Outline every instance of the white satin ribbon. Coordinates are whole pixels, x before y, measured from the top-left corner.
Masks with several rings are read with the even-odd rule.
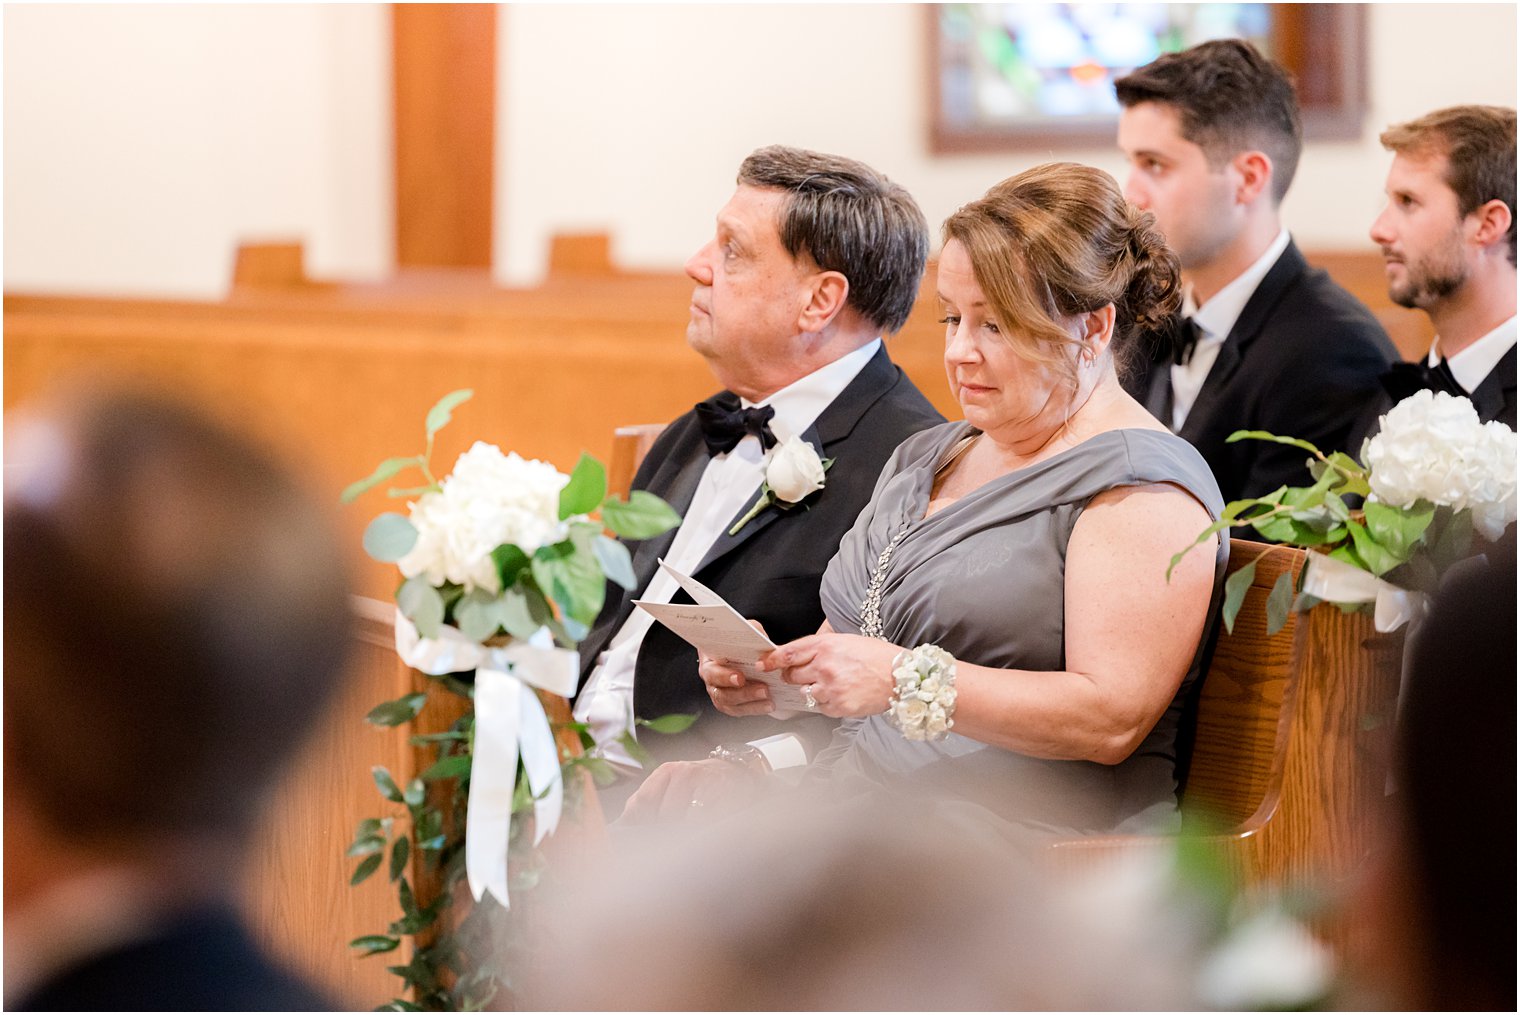
[[[1342,603],[1374,603],[1374,628],[1380,633],[1390,632],[1422,616],[1428,608],[1428,597],[1423,593],[1400,588],[1354,566],[1321,554],[1310,554],[1306,563],[1303,579],[1303,592],[1323,601]]]
[[[556,828],[562,811],[563,793],[558,754],[549,722],[533,687],[568,697],[574,693],[580,666],[576,652],[555,648],[548,628],[542,628],[527,641],[496,648],[471,641],[453,627],[443,627],[437,638],[422,638],[413,624],[397,610],[396,646],[403,663],[430,675],[475,670],[474,745],[466,833],[466,870],[470,889],[478,902],[488,890],[504,907],[508,907],[507,863],[512,807],[519,755],[534,799],[535,845]]]

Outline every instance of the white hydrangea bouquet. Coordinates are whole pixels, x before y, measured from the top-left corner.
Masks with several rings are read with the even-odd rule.
[[[436,752],[436,761],[403,789],[383,766],[372,771],[382,797],[407,809],[402,827],[392,817],[362,822],[348,853],[359,861],[351,881],[356,885],[374,874],[387,857],[403,913],[385,934],[364,936],[350,943],[363,955],[394,951],[404,935],[428,935],[407,966],[390,966],[426,1008],[473,1010],[488,1002],[498,986],[492,947],[469,949],[466,932],[439,920],[451,905],[453,886],[464,876],[477,903],[488,894],[502,907],[508,906],[509,856],[524,853],[523,830],[531,827],[533,848],[559,823],[568,772],[581,766],[601,777],[606,769],[584,725],[571,723],[586,753],[562,759],[535,688],[570,697],[580,672],[575,648],[602,609],[608,579],[631,589],[636,581],[627,549],[603,529],[628,539],[647,539],[679,524],[680,517],[658,497],[637,490],[626,500],[608,496],[605,469],[584,453],[570,474],[478,441],[458,458],[450,475],[435,479],[430,463],[436,434],[474,392],[460,389],[444,397],[426,415],[426,447],[421,455],[388,459],[341,494],[345,504],[406,469],[419,469],[425,485],[390,489],[389,497],[409,500],[407,514],[383,512],[368,525],[362,542],[370,557],[397,565],[404,579],[397,591],[396,645],[402,660],[466,703],[465,714],[446,731],[412,736],[413,745]],[[425,691],[380,704],[367,717],[376,725],[395,726],[414,720],[429,698]],[[413,855],[443,874],[439,897],[419,902],[406,876]],[[660,732],[679,732],[692,718],[675,716],[643,723]],[[512,879],[524,888],[536,878],[533,863],[520,863],[527,876]],[[637,749],[631,730],[623,741]]]
[[[1228,526],[1249,526],[1268,540],[1320,550],[1309,557],[1296,600],[1290,575],[1281,575],[1268,600],[1269,632],[1280,630],[1293,606],[1304,609],[1324,600],[1350,610],[1372,608],[1377,631],[1392,631],[1423,613],[1425,600],[1450,565],[1471,554],[1474,532],[1492,542],[1516,521],[1516,432],[1499,422],[1482,423],[1468,398],[1421,390],[1400,402],[1381,418],[1381,429],[1361,448],[1364,465],[1342,451],[1327,455],[1308,442],[1261,431],[1237,431],[1227,440],[1259,439],[1298,447],[1310,453],[1311,487],[1283,487],[1266,496],[1231,502],[1218,521],[1198,536],[1195,547]],[[1223,619],[1230,630],[1254,575],[1254,561],[1227,580]],[[1350,507],[1347,498],[1362,498],[1361,508]],[[1191,547],[1172,558],[1174,566]]]

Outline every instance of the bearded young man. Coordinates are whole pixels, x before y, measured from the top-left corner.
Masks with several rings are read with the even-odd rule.
[[[1385,258],[1390,299],[1401,305],[1427,313],[1438,334],[1423,362],[1398,365],[1384,377],[1385,397],[1377,401],[1366,429],[1373,432],[1378,414],[1418,389],[1429,388],[1469,397],[1483,420],[1498,420],[1513,428],[1516,424],[1516,111],[1510,108],[1470,105],[1441,109],[1383,132],[1379,140],[1395,155],[1386,181],[1387,204],[1369,231]]]
[[[1258,429],[1301,437],[1328,451],[1347,449],[1360,412],[1379,389],[1378,377],[1398,356],[1383,330],[1361,303],[1307,263],[1281,223],[1280,206],[1292,180],[1302,148],[1301,123],[1293,86],[1285,71],[1242,40],[1215,40],[1163,57],[1115,82],[1121,111],[1117,141],[1132,166],[1124,191],[1130,201],[1151,212],[1181,264],[1186,297],[1176,333],[1126,386],[1156,417],[1194,445],[1209,464],[1227,501],[1268,494],[1280,486],[1312,483],[1301,450],[1261,441],[1225,442],[1236,429]]]

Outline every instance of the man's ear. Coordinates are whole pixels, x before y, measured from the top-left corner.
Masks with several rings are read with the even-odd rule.
[[[1236,202],[1243,205],[1253,204],[1264,192],[1270,191],[1274,166],[1270,157],[1261,151],[1252,150],[1239,153],[1230,162],[1237,176]]]
[[[1513,222],[1513,216],[1505,202],[1499,199],[1492,199],[1477,208],[1466,217],[1469,223],[1476,223],[1472,235],[1475,242],[1481,247],[1486,247],[1504,242]]]
[[[815,333],[823,331],[847,305],[849,286],[848,279],[838,271],[819,271],[812,279],[808,288],[808,299],[799,316],[798,331],[804,333]]]

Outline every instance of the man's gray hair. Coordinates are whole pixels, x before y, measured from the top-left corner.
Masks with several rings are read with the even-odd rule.
[[[886,334],[898,331],[906,321],[917,296],[928,253],[928,230],[925,218],[909,192],[861,162],[838,156],[778,145],[758,149],[745,159],[738,173],[738,184],[788,192],[778,227],[782,243],[794,258],[806,253],[821,269],[842,273],[849,282],[848,305]]]

